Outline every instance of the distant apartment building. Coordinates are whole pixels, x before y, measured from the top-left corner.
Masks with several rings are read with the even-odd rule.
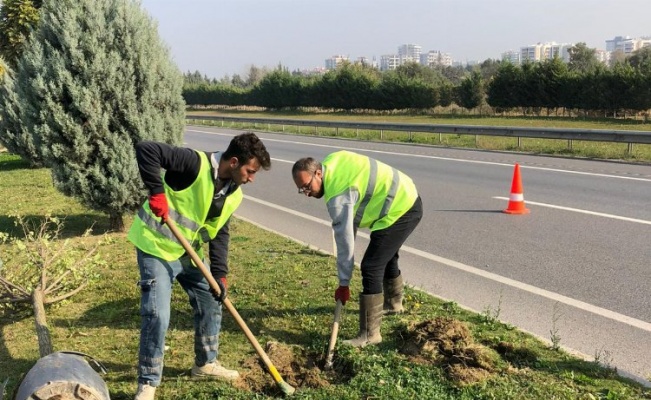
[[[551,59],[556,57],[568,63],[570,59],[569,50],[575,44],[560,44],[553,42],[548,43],[540,43],[533,45],[522,47],[520,49],[520,62],[530,61],[535,62]]]
[[[398,56],[400,59],[400,65],[408,62],[413,62],[420,63],[421,51],[421,46],[413,44],[403,44],[398,47]]]
[[[390,54],[388,55],[382,55],[380,58],[380,70],[382,71],[395,70],[400,64],[401,66],[401,59],[398,55],[394,54]]]
[[[340,55],[336,55],[325,60],[325,67],[327,70],[331,70],[335,69],[342,63],[349,60],[347,56]]]
[[[651,37],[633,38],[629,36],[621,37],[623,36],[617,36],[614,38],[606,41],[606,51],[610,52],[621,51],[624,55],[629,55],[635,51],[640,49],[644,47],[651,46]]]
[[[611,61],[610,60],[612,52],[611,52],[604,50],[596,49],[595,54],[596,59],[602,63],[607,64]]]
[[[516,65],[520,65],[521,61],[521,52],[517,51],[509,50],[501,54],[501,60],[510,62],[512,64]]]
[[[451,55],[447,53],[443,53],[437,50],[431,50],[428,52],[420,55],[420,64],[426,66],[432,67],[433,66],[452,66],[453,61]]]

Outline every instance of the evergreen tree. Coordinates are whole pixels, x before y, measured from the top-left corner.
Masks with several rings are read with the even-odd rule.
[[[37,143],[41,143],[44,159],[52,171],[55,186],[65,194],[77,198],[86,206],[108,214],[113,229],[124,229],[123,215],[134,210],[141,204],[145,195],[135,160],[134,143],[143,140],[156,140],[176,144],[180,143],[184,122],[184,103],[182,97],[182,75],[171,61],[167,48],[160,40],[155,24],[136,0],[58,0],[45,2],[40,23],[18,65],[16,84],[23,91],[20,101],[28,105],[24,118]]]
[[[580,42],[573,46],[568,50],[570,58],[570,61],[568,66],[570,71],[575,71],[583,73],[593,71],[600,63],[596,57],[596,49],[587,47],[586,43]]]
[[[23,48],[30,34],[37,24],[39,19],[39,10],[42,4],[42,0],[4,0],[0,6],[0,55],[12,68],[15,67],[23,51]]]
[[[43,164],[43,160],[39,145],[35,143],[32,135],[28,130],[23,117],[24,113],[24,107],[30,106],[19,100],[21,88],[17,86],[14,77],[15,73],[4,61],[0,60],[0,65],[4,72],[0,78],[0,145],[6,147],[9,152],[20,156],[24,159],[29,162],[32,167],[41,167]]]
[[[465,78],[457,89],[458,90],[457,95],[458,101],[460,106],[470,110],[481,105],[484,97],[484,93],[483,82],[481,74],[479,71],[473,71],[469,77]]]
[[[280,109],[284,107],[297,108],[300,104],[302,95],[301,78],[292,76],[290,72],[285,69],[279,68],[274,71],[264,76],[260,82],[252,89],[251,96],[253,104],[271,109]]]

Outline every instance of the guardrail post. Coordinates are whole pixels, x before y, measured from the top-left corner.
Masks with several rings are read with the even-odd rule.
[[[522,144],[521,141],[522,138],[518,136],[517,139],[517,148],[520,149],[521,149],[522,146],[520,145]]]
[[[317,137],[318,136],[318,132],[317,125],[315,125],[314,128],[314,133]]]
[[[222,129],[224,125],[224,121],[222,118],[221,123],[221,124]]]
[[[412,136],[412,132],[410,131],[409,130],[409,135],[408,140],[409,142],[413,142]]]
[[[630,143],[629,141],[627,148],[627,156],[631,156],[633,152],[633,143]]]
[[[358,127],[357,129],[356,127],[355,132],[356,137],[359,137],[358,131]]]
[[[439,139],[439,143],[442,143],[442,133],[440,133],[438,134],[439,138],[438,141]]]
[[[270,131],[270,125],[268,122],[267,127],[267,131]]]
[[[572,150],[573,146],[573,141],[572,139],[568,139],[568,149],[571,150]]]
[[[283,123],[282,128],[282,132],[285,132],[285,126]]]
[[[475,135],[475,147],[479,147],[479,135]]]
[[[380,140],[383,140],[383,130],[380,130]]]
[[[339,134],[339,127],[336,127],[335,132],[335,136],[338,136]]]

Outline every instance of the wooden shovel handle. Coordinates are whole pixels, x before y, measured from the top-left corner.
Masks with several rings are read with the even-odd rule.
[[[276,383],[280,385],[282,390],[287,394],[293,393],[295,389],[285,382],[282,378],[264,350],[259,344],[257,340],[237,311],[227,296],[222,303],[233,317],[266,366]],[[187,240],[179,231],[175,223],[170,219],[166,219],[165,222],[174,235],[178,240],[200,270],[208,282],[211,288],[219,295],[221,294],[219,286],[208,269]]]

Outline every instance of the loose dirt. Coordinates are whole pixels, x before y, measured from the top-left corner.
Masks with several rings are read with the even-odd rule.
[[[316,358],[306,354],[300,347],[287,345],[269,341],[266,346],[265,351],[282,378],[290,385],[298,390],[302,388],[318,388],[330,385],[326,375],[318,368]],[[238,388],[258,393],[262,392],[268,395],[275,396],[283,395],[259,357],[256,355],[244,361],[242,370],[246,370],[234,384]]]
[[[495,361],[495,356],[499,357],[490,349],[480,344],[474,342],[469,329],[466,324],[458,320],[442,317],[410,325],[401,335],[405,341],[401,352],[409,357],[412,362],[422,364],[433,364],[441,365],[451,380],[461,386],[476,383],[486,379],[496,370]]]

